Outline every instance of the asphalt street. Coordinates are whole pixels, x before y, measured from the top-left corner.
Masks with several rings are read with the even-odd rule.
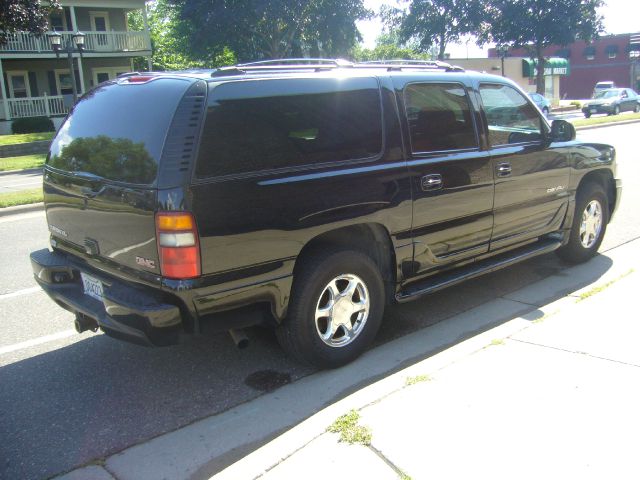
[[[42,183],[42,174],[40,169],[29,169],[29,170],[13,172],[0,172],[0,194],[5,193],[16,192],[22,190],[26,190],[41,187]]]
[[[36,288],[32,278],[28,257],[30,251],[46,247],[48,238],[44,213],[34,212],[0,218],[0,386],[0,478],[42,479],[67,471],[145,440],[245,402],[281,385],[315,373],[285,358],[271,332],[256,328],[248,332],[251,342],[249,349],[237,351],[227,334],[215,335],[179,346],[160,349],[149,349],[116,341],[98,333],[74,334],[71,315],[58,307]],[[377,345],[438,322],[563,270],[565,266],[553,255],[548,255],[438,293],[419,301],[387,309]],[[600,250],[605,250],[640,237],[640,169],[635,138],[639,125],[631,124],[579,132],[579,138],[610,143],[617,147],[620,173],[625,185],[622,204]]]

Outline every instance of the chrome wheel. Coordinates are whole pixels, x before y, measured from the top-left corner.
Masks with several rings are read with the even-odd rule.
[[[315,321],[316,331],[324,343],[332,347],[343,347],[352,342],[362,331],[369,315],[370,307],[370,299],[368,290],[365,284],[358,276],[350,274],[342,274],[330,281],[323,290],[317,303],[315,314]]]
[[[595,244],[599,237],[601,232],[603,219],[602,214],[602,205],[596,200],[592,200],[586,207],[582,214],[582,217],[579,234],[581,243],[584,248],[590,248]]]

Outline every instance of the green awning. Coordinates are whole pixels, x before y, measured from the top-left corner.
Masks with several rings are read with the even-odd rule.
[[[557,57],[550,57],[545,62],[544,75],[569,75],[570,71],[570,65],[568,59]],[[537,72],[537,60],[533,60],[529,58],[524,58],[522,61],[522,71],[524,77],[535,77]]]

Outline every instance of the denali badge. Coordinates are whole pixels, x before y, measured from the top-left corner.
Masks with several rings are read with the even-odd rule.
[[[65,237],[69,237],[68,236],[67,232],[52,224],[49,224],[49,228],[52,233]]]
[[[144,267],[148,268],[155,269],[155,262],[152,260],[137,256],[135,258],[137,264]]]
[[[560,185],[560,186],[549,188],[547,189],[547,193],[553,193],[564,190],[565,188],[564,186]]]

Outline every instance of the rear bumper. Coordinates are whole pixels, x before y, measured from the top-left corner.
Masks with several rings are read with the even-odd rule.
[[[163,301],[161,292],[156,292],[151,288],[128,284],[78,263],[68,255],[43,249],[31,253],[30,257],[35,279],[47,294],[60,306],[76,314],[80,313],[96,321],[99,327],[110,336],[138,344],[150,346],[160,346],[177,344],[183,329],[180,311],[177,306]],[[104,297],[102,302],[85,294],[80,273],[84,272],[102,281]]]

